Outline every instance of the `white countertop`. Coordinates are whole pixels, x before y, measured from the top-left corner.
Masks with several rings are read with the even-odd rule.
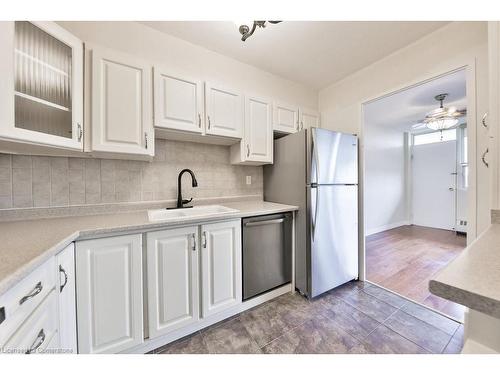
[[[492,224],[490,228],[485,232],[434,278],[429,283],[429,290],[434,294],[441,297],[466,306],[470,308],[500,319],[500,224]]]
[[[64,217],[31,220],[0,222],[0,295],[4,292],[51,256],[60,251],[73,241],[122,232],[137,231],[148,231],[173,226],[218,220],[255,216],[283,212],[295,211],[299,207],[261,201],[226,202],[221,205],[239,210],[238,212],[217,214],[202,218],[184,218],[166,222],[149,222],[147,210],[136,211],[121,213],[93,215]]]

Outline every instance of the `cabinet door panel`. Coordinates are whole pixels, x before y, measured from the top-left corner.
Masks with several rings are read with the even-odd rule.
[[[202,121],[203,117],[203,89],[201,81],[184,77],[177,74],[172,74],[155,66],[154,76],[155,102],[155,126],[163,128],[199,133],[203,133]]]
[[[273,102],[273,130],[286,133],[292,133],[296,132],[299,125],[298,116],[298,107],[288,104],[280,102]]]
[[[142,253],[141,234],[84,241],[78,242],[76,254],[77,280],[78,343],[80,353],[115,353],[135,346],[143,342],[142,291]]]
[[[152,128],[151,107],[151,66],[144,62],[123,54],[110,50],[99,48],[93,48],[92,53],[92,151],[153,155],[154,136]]]
[[[206,133],[208,134],[238,138],[242,138],[244,113],[243,106],[243,96],[234,90],[206,82],[205,87],[206,113],[207,117],[206,122]]]
[[[250,161],[265,162],[272,162],[273,158],[272,149],[273,142],[272,121],[272,107],[269,101],[261,99],[250,97],[246,99],[245,114],[245,124],[246,160]]]
[[[320,127],[320,116],[319,112],[313,110],[301,108],[299,112],[299,117],[300,121],[299,124],[299,128],[300,130],[305,129],[309,129],[312,127]]]
[[[149,337],[159,336],[196,322],[199,320],[198,294],[198,226],[147,233],[148,296],[149,318]]]
[[[237,305],[241,302],[242,291],[241,290],[241,225],[239,220],[234,221],[203,225],[202,228],[203,237],[202,262],[202,270],[203,318]]]

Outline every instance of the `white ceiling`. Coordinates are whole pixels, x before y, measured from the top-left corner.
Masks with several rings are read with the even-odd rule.
[[[420,122],[424,118],[426,114],[439,106],[439,103],[433,97],[444,92],[449,94],[444,103],[445,107],[455,106],[458,109],[466,109],[466,74],[465,70],[458,71],[384,97],[369,103],[364,106],[364,112],[365,124],[374,124],[397,128],[402,131],[410,131],[412,125]]]
[[[443,26],[446,22],[385,22],[309,21],[285,21],[279,24],[268,24],[265,29],[259,29],[245,42],[241,41],[237,24],[229,21],[149,21],[141,23],[163,32],[249,64],[291,80],[300,82],[312,88],[321,89],[380,59]]]

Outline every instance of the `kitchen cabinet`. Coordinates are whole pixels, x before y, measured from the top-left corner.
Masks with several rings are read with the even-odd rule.
[[[201,134],[204,128],[203,87],[202,81],[185,76],[181,74],[171,72],[170,70],[155,66],[154,71],[154,83],[155,109],[154,118],[156,127],[160,128],[187,132]]]
[[[244,136],[241,142],[235,145],[231,146],[231,164],[239,164],[258,165],[273,163],[273,137],[272,114],[272,105],[269,100],[251,96],[245,97],[245,113]]]
[[[241,303],[242,299],[241,262],[241,224],[239,220],[201,225],[202,241],[201,257],[202,299],[202,316],[205,318],[237,305]]]
[[[2,55],[0,62],[0,141],[16,145],[28,144],[38,146],[49,146],[62,149],[83,151],[83,42],[53,22],[38,22],[16,21],[0,23],[0,48]]]
[[[90,52],[92,56],[91,63],[91,95],[92,109],[91,122],[91,151],[103,153],[154,156],[154,135],[152,117],[152,87],[152,65],[134,57],[112,50],[100,47],[93,47]]]
[[[243,96],[235,90],[213,83],[205,82],[205,106],[206,119],[205,124],[206,130],[206,134],[238,138],[242,139],[244,115],[244,105]]]
[[[299,111],[298,106],[293,105],[277,101],[273,102],[273,130],[283,133],[293,133],[298,131],[299,125]]]
[[[142,234],[137,234],[128,235],[76,242],[76,276],[78,344],[80,353],[116,353],[140,344],[143,340],[142,249]]]
[[[300,108],[299,111],[299,130],[305,129],[309,129],[312,127],[320,127],[320,115],[318,111],[313,110],[305,108]]]
[[[199,294],[198,266],[199,250],[198,239],[199,235],[198,226],[187,227],[147,233],[147,276],[149,337],[153,338],[197,322],[199,318]]]

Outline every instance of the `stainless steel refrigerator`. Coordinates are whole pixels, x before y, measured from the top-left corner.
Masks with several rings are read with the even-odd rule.
[[[318,128],[312,128],[274,140],[274,164],[264,166],[264,200],[269,201],[300,206],[296,216],[295,249],[295,278],[296,288],[307,297],[312,298],[358,277],[358,144],[356,135],[335,132]]]

